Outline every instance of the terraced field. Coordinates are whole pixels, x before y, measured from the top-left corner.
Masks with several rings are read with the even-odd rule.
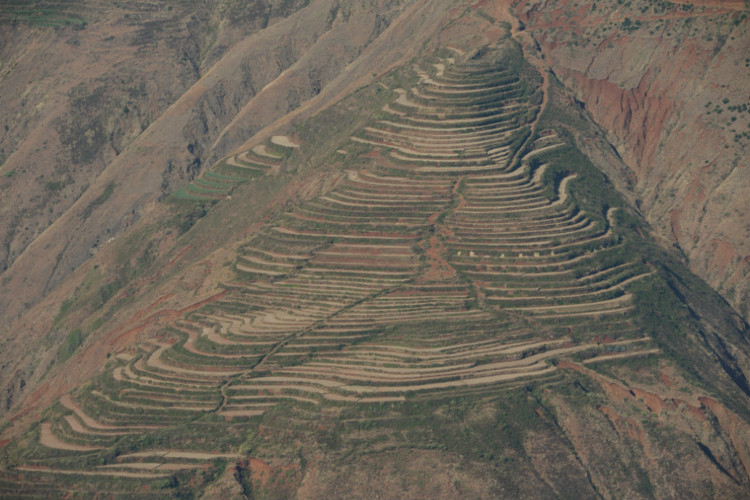
[[[263,228],[243,245],[234,263],[237,278],[220,285],[229,292],[220,299],[186,315],[153,340],[113,359],[105,373],[82,389],[63,398],[34,431],[22,462],[0,484],[0,496],[23,492],[43,497],[51,488],[86,480],[113,491],[128,491],[128,481],[150,486],[138,496],[157,496],[170,477],[185,485],[198,469],[208,479],[226,460],[243,454],[244,429],[267,413],[290,407],[309,417],[355,406],[444,399],[467,394],[489,394],[527,382],[554,383],[561,377],[555,362],[563,358],[589,363],[656,354],[660,351],[636,325],[630,284],[649,276],[649,268],[621,252],[614,208],[602,214],[585,213],[570,195],[579,179],[571,174],[551,184],[545,180],[547,165],[537,160],[564,143],[553,130],[538,130],[542,91],[539,76],[524,75],[489,58],[468,59],[459,53],[413,69],[419,80],[413,88],[393,89],[394,98],[368,126],[354,132],[340,152],[366,149],[365,165],[350,168],[330,192],[297,206]],[[281,136],[223,161],[175,196],[199,199],[224,199],[235,184],[278,171],[294,142]]]
[[[198,201],[217,201],[229,197],[233,188],[246,182],[250,182],[265,175],[278,174],[284,159],[292,151],[299,146],[285,136],[274,136],[265,144],[259,144],[250,150],[224,158],[209,170],[189,184],[172,194],[173,199],[180,199]]]

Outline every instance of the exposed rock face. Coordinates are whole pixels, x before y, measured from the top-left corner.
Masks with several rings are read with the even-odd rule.
[[[746,318],[750,315],[750,168],[747,161],[750,150],[750,116],[748,112],[750,79],[750,22],[745,2],[718,1],[661,3],[643,2],[602,2],[579,5],[568,2],[525,1],[516,4],[516,14],[534,38],[547,66],[575,93],[594,119],[604,128],[635,179],[632,198],[662,238],[675,244],[687,256],[691,269],[710,283]]]

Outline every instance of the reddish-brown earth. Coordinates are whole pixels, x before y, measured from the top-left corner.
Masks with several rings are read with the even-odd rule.
[[[750,179],[746,158],[750,155],[749,114],[729,108],[750,103],[750,67],[745,59],[750,52],[750,25],[747,3],[734,1],[673,2],[664,8],[651,2],[597,3],[595,9],[589,3],[529,1],[514,2],[513,10],[528,34],[526,52],[544,57],[542,64],[573,90],[593,119],[603,128],[625,164],[624,177],[633,180],[632,188],[620,183],[653,226],[657,235],[677,246],[685,254],[692,270],[709,282],[746,318],[750,313]]]

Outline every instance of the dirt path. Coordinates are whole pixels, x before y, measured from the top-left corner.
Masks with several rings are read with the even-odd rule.
[[[97,436],[114,436],[131,434],[141,432],[139,431],[93,431],[82,426],[79,420],[75,416],[71,414],[64,417],[65,422],[66,421],[73,431],[79,434]]]
[[[148,316],[146,319],[117,336],[110,344],[115,350],[132,345],[137,335],[143,332],[149,327],[161,323],[165,323],[169,324],[188,313],[196,310],[206,304],[217,301],[226,296],[229,292],[227,289],[222,292],[215,294],[195,303],[178,310],[167,309],[156,312]]]
[[[299,147],[300,145],[292,141],[288,136],[280,135],[272,136],[271,141],[272,143],[282,147],[295,149]]]
[[[364,394],[421,391],[478,385],[483,385],[533,376],[538,376],[547,374],[556,371],[555,367],[540,363],[537,370],[512,373],[507,373],[482,377],[462,379],[453,381],[415,385],[401,386],[342,386],[340,389]]]
[[[72,399],[69,394],[60,398],[60,403],[66,408],[72,411],[83,421],[85,425],[93,429],[104,430],[117,430],[119,427],[102,424],[85,414],[82,410]]]
[[[114,471],[102,471],[80,470],[72,470],[54,469],[38,466],[21,466],[14,469],[27,472],[29,472],[70,475],[91,476],[110,476],[128,478],[165,478],[170,476],[172,474],[164,473],[161,474],[157,473],[132,472]]]
[[[84,413],[82,409],[74,402],[70,396],[66,394],[60,399],[60,403],[66,408],[74,412],[77,417],[89,428],[101,431],[129,431],[136,432],[161,428],[160,426],[115,426],[101,423]]]
[[[607,287],[596,290],[590,291],[583,290],[579,293],[551,295],[535,295],[531,294],[525,295],[503,296],[497,296],[491,297],[487,300],[495,301],[542,300],[550,300],[573,299],[585,297],[594,297],[616,291],[622,290],[624,287],[633,282],[651,275],[650,272],[634,276]],[[518,288],[506,288],[488,287],[484,290],[491,291],[512,291],[514,292],[522,290]],[[556,289],[547,288],[542,291],[546,292]],[[535,291],[535,289],[525,289],[529,291]],[[581,304],[589,304],[593,302],[585,302]]]
[[[581,364],[589,364],[631,357],[642,356],[653,354],[657,354],[661,353],[661,349],[657,348],[651,348],[653,349],[634,351],[621,353],[611,354],[604,354],[587,359],[583,360]]]
[[[547,65],[533,53],[527,50],[523,50],[523,54],[526,60],[534,66],[542,77],[542,84],[540,88],[542,95],[542,101],[539,106],[537,114],[531,125],[531,132],[529,137],[508,162],[508,165],[512,165],[519,161],[522,152],[530,141],[534,140],[536,134],[538,130],[539,120],[545,109],[549,100],[549,75]],[[534,42],[530,33],[525,30],[520,30],[518,21],[510,11],[511,6],[508,5],[506,18],[511,22],[511,36],[521,42],[521,47],[533,46]]]
[[[286,273],[282,272],[273,271],[257,267],[250,267],[236,262],[235,266],[238,270],[249,273],[258,274],[262,274],[262,275],[274,277],[282,276]]]
[[[144,462],[137,462],[135,463],[120,463],[98,466],[97,469],[128,469],[141,470],[164,471],[177,471],[181,470],[202,468],[206,465],[202,463],[195,464],[179,463]]]
[[[436,35],[432,32],[441,24],[451,2],[414,2],[399,15],[370,46],[365,49],[360,57],[346,67],[336,79],[324,87],[318,95],[305,101],[294,110],[284,115],[258,132],[248,141],[235,151],[240,151],[248,148],[259,140],[287,127],[295,121],[326,109],[357,89],[372,83],[375,79],[404,64],[416,55],[418,45]],[[246,118],[250,110],[243,108],[224,130],[231,130],[235,124]],[[285,71],[261,90],[256,98],[266,92],[274,92],[277,81],[283,80]],[[410,41],[408,43],[393,45],[393,38]],[[225,133],[223,130],[212,147],[220,143]]]
[[[52,431],[51,423],[42,423],[40,427],[40,434],[39,441],[43,446],[54,449],[73,451],[94,451],[102,448],[101,447],[68,443],[63,441],[56,437]]]
[[[219,370],[205,370],[184,368],[166,364],[161,359],[161,354],[172,346],[171,344],[158,344],[159,348],[150,355],[147,361],[147,365],[152,366],[163,371],[183,374],[195,376],[201,378],[216,378],[227,377],[239,374],[242,370],[223,371]]]
[[[118,456],[118,460],[123,460],[147,457],[158,457],[170,459],[212,460],[218,458],[238,458],[242,455],[238,453],[220,453],[198,452],[179,450],[150,450],[150,451],[130,453]]]
[[[264,144],[260,144],[252,148],[253,153],[259,156],[267,158],[271,160],[277,161],[281,160],[281,157],[275,154],[269,152]]]
[[[184,347],[187,351],[200,356],[209,357],[213,357],[223,359],[233,359],[250,358],[258,356],[260,353],[241,353],[235,354],[215,353],[200,351],[195,344],[199,336],[197,332],[175,326],[181,331],[188,335],[188,340],[185,342]],[[222,345],[241,345],[241,343],[233,343],[222,338]],[[209,336],[204,334],[209,340],[211,340]],[[221,338],[217,335],[215,336]]]
[[[632,295],[627,293],[619,297],[603,301],[572,304],[556,305],[519,307],[507,308],[507,310],[520,311],[524,311],[533,313],[572,312],[589,312],[593,314],[604,312],[624,304],[630,304],[632,300]],[[603,309],[596,309],[600,307]]]
[[[102,392],[93,389],[90,393],[106,401],[111,405],[123,408],[146,410],[162,410],[166,408],[157,404],[154,405],[129,403],[121,401],[115,401]],[[215,406],[169,406],[168,409],[174,411],[197,412],[210,412]],[[156,403],[160,402],[156,399],[150,399]],[[169,402],[176,402],[174,401],[166,401]]]
[[[257,163],[254,165],[249,165],[246,163],[242,163],[233,157],[229,157],[226,159],[226,163],[231,166],[262,174],[264,168],[271,168],[264,165]],[[248,164],[250,161],[248,159]]]

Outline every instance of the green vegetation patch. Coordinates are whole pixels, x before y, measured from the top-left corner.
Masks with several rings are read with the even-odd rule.
[[[58,351],[58,360],[61,362],[67,360],[77,349],[83,342],[84,338],[84,334],[80,328],[77,328],[68,333],[64,342]]]
[[[38,26],[54,27],[71,26],[81,29],[87,26],[87,21],[81,12],[83,3],[75,1],[53,1],[31,2],[27,0],[5,0],[0,11],[0,23],[7,23],[16,24],[20,23]]]

